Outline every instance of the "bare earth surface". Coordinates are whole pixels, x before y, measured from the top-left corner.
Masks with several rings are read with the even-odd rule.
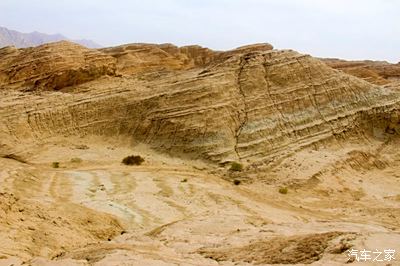
[[[0,127],[0,265],[293,265],[399,265],[400,257],[388,262],[365,262],[349,261],[348,250],[400,250],[400,139],[399,92],[395,85],[382,87],[331,68],[317,59],[290,51],[275,50],[268,44],[249,46],[226,52],[217,52],[196,46],[182,47],[137,44],[98,50],[91,50],[64,42],[19,51],[9,47],[0,51]],[[131,154],[142,156],[146,160],[140,166],[125,166],[120,161]],[[234,160],[245,167],[237,172],[228,169]]]

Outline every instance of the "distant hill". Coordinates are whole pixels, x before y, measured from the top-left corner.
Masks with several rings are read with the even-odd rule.
[[[26,33],[22,33],[14,30],[10,30],[4,27],[0,27],[0,47],[11,46],[11,45],[20,48],[31,47],[41,45],[47,43],[55,42],[65,40],[71,41],[80,44],[89,48],[100,48],[100,45],[90,40],[72,40],[60,34],[55,34],[51,35],[38,32]]]

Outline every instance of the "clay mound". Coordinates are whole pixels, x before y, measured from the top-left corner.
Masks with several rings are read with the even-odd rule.
[[[369,82],[379,85],[383,85],[388,84],[395,81],[400,81],[400,64],[393,64],[383,61],[373,61],[369,60],[361,61],[349,61],[338,59],[323,59],[324,62],[333,68],[341,70],[347,73],[363,79]]]
[[[77,44],[65,41],[55,43],[47,44],[35,48],[17,49],[13,47],[8,47],[0,49],[0,88],[12,88],[25,91],[42,90],[58,90],[68,86],[80,84],[100,77],[104,75],[115,75],[115,59],[100,52],[86,48]]]

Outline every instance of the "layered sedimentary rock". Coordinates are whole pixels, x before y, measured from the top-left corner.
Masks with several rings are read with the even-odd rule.
[[[4,147],[11,147],[21,141],[39,141],[57,135],[103,135],[113,137],[124,135],[138,143],[145,143],[156,149],[166,152],[189,155],[218,162],[237,160],[250,162],[260,161],[269,162],[307,146],[332,138],[350,130],[361,130],[374,133],[389,130],[396,132],[398,124],[398,93],[387,88],[380,87],[331,68],[319,60],[290,50],[279,51],[265,45],[250,46],[227,52],[214,52],[198,48],[163,46],[134,45],[110,49],[122,50],[122,54],[104,51],[118,58],[117,66],[126,76],[103,78],[74,87],[75,93],[52,94],[35,96],[8,91],[3,93],[0,114],[0,133]],[[10,62],[21,55],[19,50],[7,53]],[[108,56],[92,50],[107,62],[112,62]],[[44,79],[43,86],[54,86],[54,82]],[[64,53],[68,61],[80,61]],[[155,71],[159,68],[169,68],[166,73]],[[86,61],[90,69],[99,65]],[[48,77],[54,76],[52,67],[48,73]],[[158,74],[145,76],[149,72]],[[102,65],[101,70],[109,70]],[[128,73],[137,75],[129,77]]]
[[[153,44],[142,44],[131,44],[115,47],[101,49],[101,51],[114,57],[117,59],[118,72],[124,74],[128,74],[144,73],[154,71],[169,71],[189,69],[198,66],[203,66],[212,61],[217,56],[218,52],[215,52],[209,49],[198,46],[190,46],[180,47],[170,44],[163,44],[159,45]]]
[[[1,50],[0,137],[0,265],[63,265],[178,264],[209,265],[311,263],[317,265],[346,264],[348,249],[384,250],[400,243],[399,177],[399,88],[395,83],[379,86],[327,66],[323,61],[289,50],[273,50],[269,44],[252,45],[225,52],[217,52],[194,46],[181,48],[170,45],[131,45],[103,50],[88,50],[65,42],[21,51],[11,47]],[[140,155],[145,161],[139,166],[125,166],[121,162],[127,155]],[[230,161],[239,161],[243,167],[240,173],[228,170]],[[62,82],[52,82],[65,71],[71,74]]]
[[[119,73],[128,75],[132,74],[152,72],[161,72],[185,70],[201,67],[205,67],[211,63],[215,63],[235,54],[242,54],[247,52],[262,51],[267,51],[273,49],[272,45],[266,43],[244,46],[227,52],[215,51],[196,45],[178,47],[171,44],[142,44],[131,44],[102,49],[100,50],[118,59],[117,68]]]
[[[62,42],[47,44],[34,48],[17,49],[13,47],[7,47],[0,49],[0,88],[12,88],[25,91],[42,90],[58,90],[66,87],[83,83],[100,77],[104,75],[114,75],[116,67],[116,60],[112,57],[70,42],[62,41]]]
[[[383,85],[388,84],[392,82],[400,80],[400,64],[393,64],[383,61],[373,61],[369,60],[361,61],[349,61],[338,59],[323,59],[324,62],[333,68],[341,70],[347,73],[363,79],[369,82],[379,85]]]

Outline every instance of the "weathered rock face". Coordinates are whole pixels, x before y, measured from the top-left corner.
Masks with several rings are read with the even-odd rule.
[[[242,48],[226,52],[213,52],[197,47],[152,46],[135,45],[113,48],[105,52],[117,57],[119,72],[141,74],[133,77],[115,77],[97,80],[74,87],[75,94],[51,94],[44,96],[36,96],[8,91],[3,93],[0,112],[0,134],[4,147],[13,147],[15,143],[34,140],[39,141],[55,135],[86,135],[127,136],[137,142],[145,143],[156,149],[177,154],[188,154],[201,158],[219,162],[233,160],[269,162],[307,146],[321,142],[362,126],[368,131],[377,128],[383,131],[389,124],[396,132],[397,128],[398,93],[387,88],[380,87],[331,68],[319,60],[291,51],[276,51],[265,45]],[[57,68],[51,68],[43,82],[43,86],[52,86]],[[9,49],[8,56],[10,61],[20,57],[20,50],[13,51]],[[154,71],[159,68],[168,69],[166,73]],[[104,61],[109,62],[109,56],[103,55]],[[149,72],[158,73],[157,75],[143,75]],[[90,70],[93,65],[86,61]],[[64,59],[75,62],[74,58]]]
[[[331,67],[337,69],[341,70],[347,73],[363,79],[369,82],[379,85],[383,85],[388,84],[394,81],[400,81],[400,64],[391,64],[387,62],[381,61],[372,61],[368,60],[364,61],[347,61],[339,59],[323,59],[323,61]]]
[[[219,53],[199,46],[186,46],[180,48],[171,44],[163,44],[159,45],[153,44],[130,44],[116,47],[101,49],[101,51],[114,57],[118,60],[117,67],[119,73],[126,74],[132,74],[159,71],[169,71],[189,69],[198,66],[204,66],[213,60]]]
[[[214,51],[197,45],[178,47],[171,44],[163,44],[159,45],[155,44],[131,44],[115,47],[101,49],[102,52],[109,54],[118,59],[117,68],[119,73],[130,75],[131,74],[154,72],[161,72],[182,70],[186,70],[206,66],[212,62],[221,61],[225,60],[226,58],[235,54],[241,54],[249,52],[262,51],[267,51],[273,49],[272,45],[267,43],[263,44],[257,44],[245,46],[226,52]]]
[[[70,42],[62,41],[62,42],[47,44],[35,48],[17,49],[12,47],[8,47],[0,49],[0,88],[12,88],[25,91],[40,90],[58,90],[68,86],[80,84],[100,77],[104,75],[114,75],[116,67],[115,64],[116,60],[113,58],[95,50],[88,49],[84,47]]]
[[[204,157],[218,161],[231,160],[271,160],[305,147],[333,137],[355,127],[359,120],[373,120],[377,113],[384,113],[393,108],[393,101],[397,102],[397,94],[333,70],[318,60],[292,51],[267,51],[236,54],[228,58],[222,63],[212,64],[200,72],[194,72],[187,78],[176,78],[182,82],[148,85],[153,88],[161,85],[160,91],[164,90],[164,95],[158,95],[155,107],[143,117],[145,123],[139,123],[133,134],[138,140],[162,149],[195,153],[200,153]],[[154,100],[145,100],[146,105],[155,104]]]

